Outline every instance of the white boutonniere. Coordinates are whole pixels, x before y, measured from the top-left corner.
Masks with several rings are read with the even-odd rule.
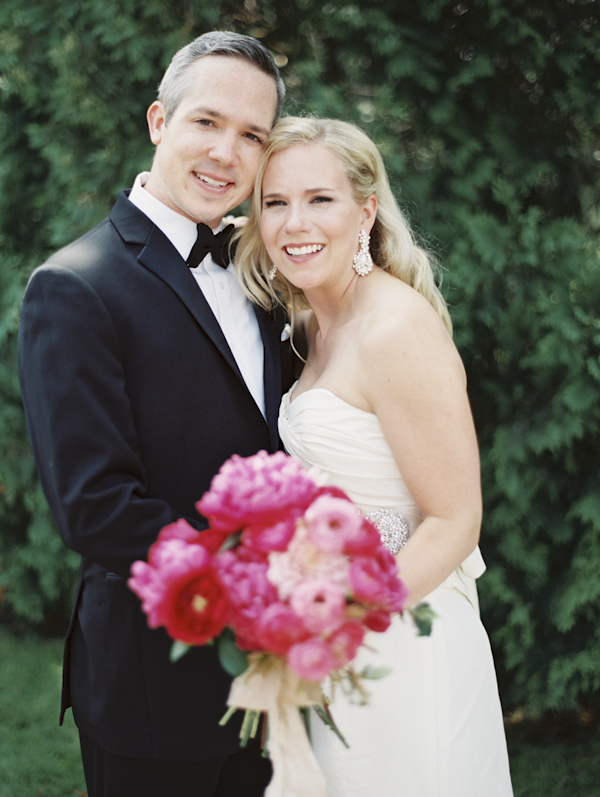
[[[291,335],[291,328],[289,323],[286,323],[282,330],[280,339],[283,342],[290,339]]]

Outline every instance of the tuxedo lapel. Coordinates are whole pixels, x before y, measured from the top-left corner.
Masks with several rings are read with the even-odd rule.
[[[281,398],[282,382],[281,357],[281,344],[280,337],[282,325],[277,322],[278,317],[277,313],[270,314],[261,308],[254,305],[255,313],[257,318],[264,348],[264,386],[265,408],[270,440],[273,451],[279,447],[278,421],[279,407]]]
[[[111,221],[115,226],[126,243],[141,245],[142,249],[137,256],[138,261],[165,283],[176,293],[200,326],[244,385],[244,380],[220,326],[203,294],[179,253],[164,234],[135,206],[127,198],[128,192],[122,192],[110,216]]]

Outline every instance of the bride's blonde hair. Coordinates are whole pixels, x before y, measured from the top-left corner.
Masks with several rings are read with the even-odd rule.
[[[371,231],[370,251],[375,264],[412,287],[426,298],[441,317],[448,330],[452,332],[452,325],[445,301],[436,284],[432,258],[421,246],[417,245],[410,228],[392,193],[382,158],[376,146],[364,132],[352,124],[337,120],[305,117],[285,117],[276,124],[267,139],[256,178],[249,219],[240,232],[235,259],[236,268],[244,289],[251,300],[266,309],[271,309],[276,303],[307,306],[303,293],[290,284],[279,273],[273,282],[268,277],[273,265],[260,234],[260,220],[262,208],[262,184],[265,171],[271,157],[276,153],[293,146],[318,143],[328,148],[342,161],[357,204],[362,204],[374,193],[378,201],[376,220]]]

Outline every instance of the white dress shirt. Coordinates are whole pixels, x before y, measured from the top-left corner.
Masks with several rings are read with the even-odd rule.
[[[264,387],[264,351],[258,323],[253,307],[243,292],[232,264],[225,269],[215,264],[209,253],[197,267],[190,270],[207,301],[221,328],[247,386],[261,411],[265,416]],[[128,199],[145,214],[166,236],[186,262],[197,237],[196,223],[168,207],[143,189],[150,172],[141,172],[136,178]],[[218,233],[224,226],[222,222],[212,233]]]

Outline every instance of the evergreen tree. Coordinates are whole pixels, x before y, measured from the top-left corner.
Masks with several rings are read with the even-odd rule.
[[[0,237],[5,261],[0,277],[0,558],[0,577],[6,600],[18,612],[36,620],[56,606],[65,606],[75,560],[59,541],[40,494],[26,440],[14,362],[18,306],[28,272],[51,252],[105,217],[119,189],[129,186],[138,170],[148,168],[152,154],[143,120],[157,83],[174,50],[211,28],[231,29],[261,38],[276,56],[288,88],[287,113],[313,113],[355,121],[374,137],[383,152],[396,195],[422,237],[437,251],[444,267],[443,284],[455,323],[455,337],[464,360],[481,449],[485,512],[481,546],[489,568],[481,583],[482,611],[494,644],[504,703],[539,710],[599,702],[600,686],[600,494],[598,487],[600,432],[600,269],[598,251],[600,179],[600,31],[596,0],[464,0],[372,0],[367,5],[341,0],[222,0],[209,7],[198,0],[120,0],[111,4],[4,0],[0,10]]]

